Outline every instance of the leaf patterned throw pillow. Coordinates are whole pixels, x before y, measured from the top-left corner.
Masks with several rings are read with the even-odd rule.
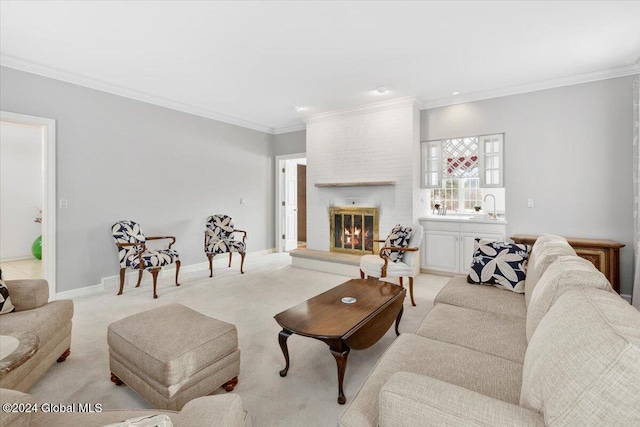
[[[467,278],[467,283],[476,284],[490,285],[520,293],[524,293],[525,267],[531,250],[531,245],[500,242],[492,241],[488,239],[476,239],[475,249],[469,274]]]
[[[11,301],[9,296],[9,292],[6,286],[2,277],[2,272],[0,269],[0,315],[8,313],[13,312],[15,309]]]
[[[397,224],[388,236],[384,244],[385,247],[397,247],[404,248],[408,247],[412,229],[409,227],[404,227],[399,224]],[[404,251],[383,250],[381,254],[386,257],[392,262],[401,262],[404,256]]]

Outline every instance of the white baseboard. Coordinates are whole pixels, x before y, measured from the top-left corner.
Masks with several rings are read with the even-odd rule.
[[[15,256],[0,258],[0,262],[8,262],[26,260],[35,259],[35,258],[32,254],[29,254],[25,255]]]
[[[57,292],[55,298],[56,300],[63,299],[70,299],[82,297],[101,293],[104,291],[104,287],[102,283],[101,284],[84,287],[67,291]]]
[[[70,299],[107,292],[114,292],[118,290],[120,282],[119,275],[112,275],[114,276],[103,277],[100,284],[87,286],[80,288],[56,293],[56,299]],[[208,260],[206,262],[181,266],[180,274],[204,271],[209,269]],[[130,270],[125,273],[125,286],[137,283],[138,272]],[[175,275],[175,264],[162,269],[159,275],[161,278],[170,277]],[[220,255],[214,258],[214,268],[219,265],[226,265],[228,259],[228,255]],[[275,248],[263,250],[257,251],[247,253],[247,256],[256,255],[265,255],[275,252]],[[151,283],[150,275],[143,275],[142,283]],[[240,259],[239,255],[233,258]]]
[[[208,261],[189,265],[181,265],[180,272],[181,274],[201,271],[209,269]],[[160,273],[160,278],[171,277],[175,275],[176,264],[173,264],[162,269]],[[213,260],[214,268],[221,265],[228,265],[228,254],[216,255]],[[276,252],[274,248],[257,251],[247,253],[247,256],[264,255]],[[240,262],[240,255],[236,253],[231,262]]]

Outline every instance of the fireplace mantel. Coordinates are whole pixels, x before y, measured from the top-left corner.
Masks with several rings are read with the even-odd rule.
[[[362,181],[358,182],[341,182],[319,183],[315,183],[315,187],[345,187],[368,186],[395,186],[396,182],[394,181]]]

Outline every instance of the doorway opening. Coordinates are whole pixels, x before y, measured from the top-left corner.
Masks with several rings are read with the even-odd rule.
[[[0,223],[0,257],[4,279],[44,278],[48,281],[50,299],[55,299],[56,292],[55,249],[56,206],[55,181],[55,120],[44,118],[0,111],[0,127],[2,134],[0,141],[0,160],[2,164],[2,173],[0,185],[0,204],[2,208],[2,219]]]
[[[306,153],[276,156],[276,181],[277,185],[276,196],[276,251],[285,252],[306,247],[306,159]]]

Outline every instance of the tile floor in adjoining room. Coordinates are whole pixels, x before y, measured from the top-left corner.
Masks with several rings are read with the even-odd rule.
[[[4,280],[29,279],[35,279],[42,278],[42,261],[34,258],[30,259],[27,259],[3,262],[0,263],[0,268],[2,271],[2,276]]]

